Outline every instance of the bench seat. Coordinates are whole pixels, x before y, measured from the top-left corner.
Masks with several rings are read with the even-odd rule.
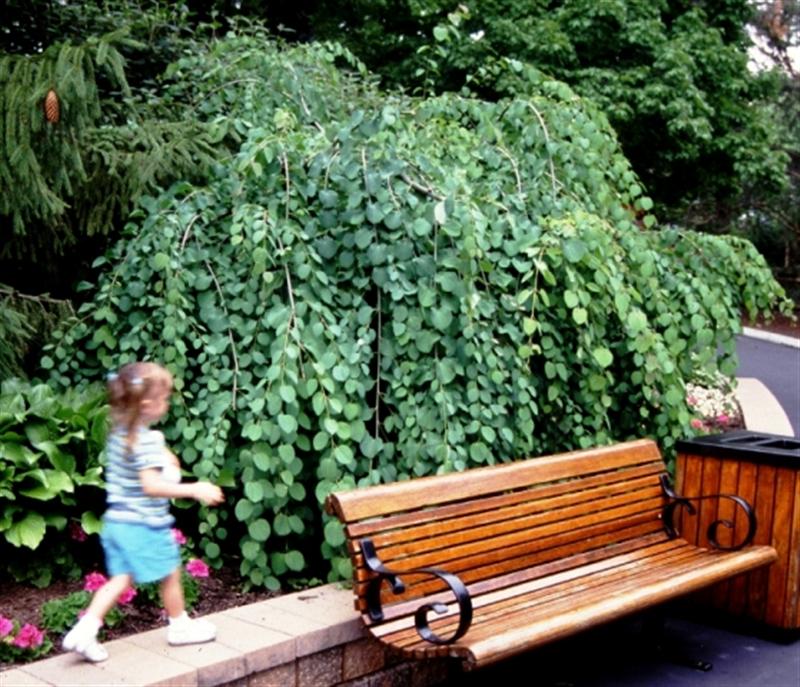
[[[677,507],[694,508],[671,492],[664,478],[664,466],[655,443],[646,440],[332,494],[326,506],[343,521],[354,566],[355,603],[372,635],[403,654],[418,658],[449,656],[460,658],[467,669],[479,667],[679,596],[772,562],[776,557],[775,549],[765,546],[740,547],[752,533],[751,511],[737,499],[728,524],[715,525],[711,538],[723,550],[699,548],[678,537],[671,519]]]

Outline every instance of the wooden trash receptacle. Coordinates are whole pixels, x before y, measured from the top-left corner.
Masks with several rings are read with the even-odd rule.
[[[788,631],[800,628],[800,440],[776,435],[741,430],[724,434],[705,436],[678,442],[675,482],[677,493],[690,497],[706,494],[732,494],[741,496],[752,504],[757,518],[757,530],[753,544],[769,544],[778,551],[778,560],[770,566],[716,585],[703,595],[702,600],[723,611]],[[734,527],[718,526],[716,535],[721,543],[731,543],[740,540],[746,525],[743,512],[727,499],[700,500],[697,515],[681,513],[680,532],[689,542],[708,547],[708,527],[717,520],[729,521]]]

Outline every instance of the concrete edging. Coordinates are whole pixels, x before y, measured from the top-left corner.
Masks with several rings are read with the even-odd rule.
[[[748,327],[743,327],[742,335],[748,337],[762,340],[777,344],[784,345],[800,349],[800,338],[780,334]]]
[[[794,432],[790,421],[781,404],[763,383],[755,378],[742,377],[737,379],[737,385],[734,393],[742,412],[744,424],[747,430],[794,437]]]

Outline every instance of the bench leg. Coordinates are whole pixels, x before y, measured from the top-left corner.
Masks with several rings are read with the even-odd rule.
[[[713,668],[713,664],[704,660],[695,658],[686,654],[683,649],[670,642],[665,631],[665,615],[662,611],[656,610],[645,614],[643,621],[643,633],[648,645],[654,649],[657,655],[671,663],[696,670],[706,672]]]

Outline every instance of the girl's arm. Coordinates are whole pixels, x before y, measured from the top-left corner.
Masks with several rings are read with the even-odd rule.
[[[176,484],[162,479],[161,470],[148,468],[140,471],[139,475],[144,493],[151,497],[174,498],[188,498],[196,500],[208,505],[217,505],[224,500],[222,490],[217,486],[208,482],[180,483]]]
[[[181,468],[179,460],[173,452],[167,448],[164,449],[168,457],[168,461],[175,466]]]

